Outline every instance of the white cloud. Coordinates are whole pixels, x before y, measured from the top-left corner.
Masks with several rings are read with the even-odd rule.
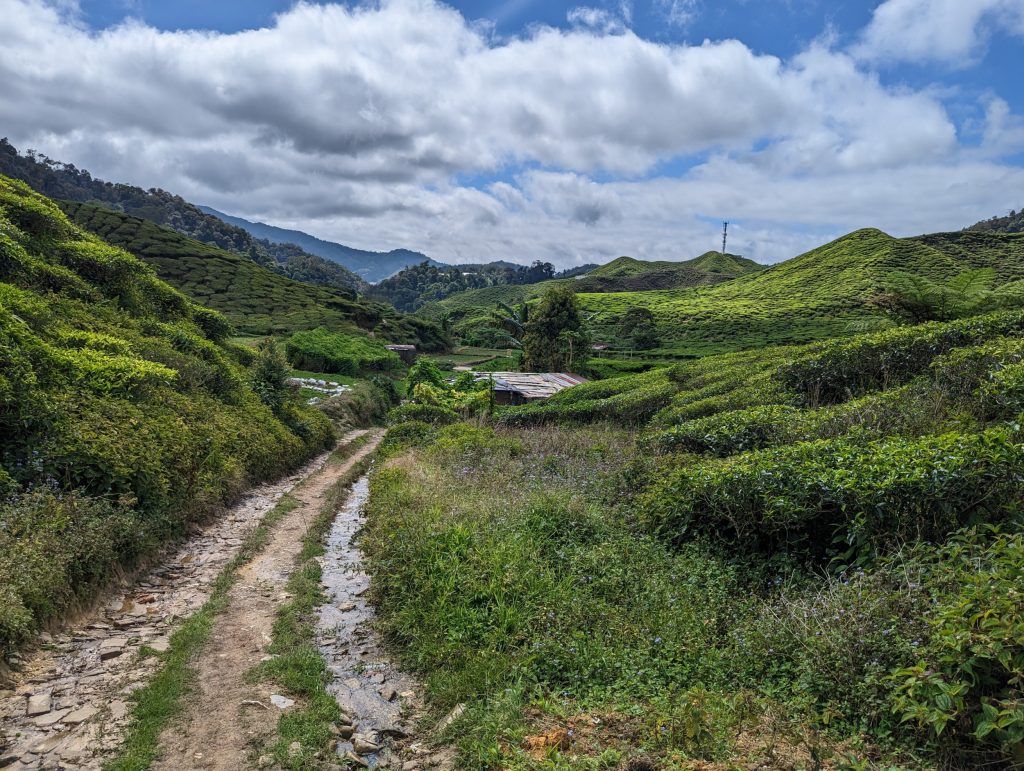
[[[886,0],[875,9],[872,19],[855,50],[860,57],[876,61],[942,62],[955,67],[968,65],[982,51],[990,36],[997,30],[1011,35],[1024,35],[1024,0]]]
[[[755,53],[738,41],[707,42],[699,46],[655,44],[625,28],[627,2],[615,14],[582,7],[572,30],[543,28],[503,41],[434,0],[388,0],[361,6],[299,4],[264,29],[235,33],[161,32],[134,21],[100,33],[86,30],[66,12],[36,0],[0,0],[0,131],[22,150],[30,146],[111,180],[163,187],[216,208],[367,248],[416,247],[440,259],[545,258],[564,264],[629,254],[654,258],[687,258],[716,246],[720,218],[736,222],[735,244],[755,259],[781,259],[855,227],[874,225],[902,234],[962,226],[1024,200],[1024,171],[997,163],[1019,141],[1020,117],[994,98],[988,105],[986,153],[970,156],[958,144],[956,128],[935,94],[888,87],[849,55],[820,42],[788,61]],[[647,179],[661,163],[684,158],[692,165],[672,178]]]
[[[577,6],[567,11],[567,21],[573,26],[585,28],[605,34],[611,34],[623,32],[628,26],[627,16],[620,16],[606,9],[586,6]]]
[[[656,0],[656,6],[664,16],[670,25],[685,27],[694,21],[698,14],[698,7],[701,0]]]

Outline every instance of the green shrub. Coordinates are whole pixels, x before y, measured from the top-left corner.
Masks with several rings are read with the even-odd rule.
[[[384,379],[392,385],[390,389],[383,385],[382,380],[376,379],[369,381],[358,381],[348,390],[339,395],[325,400],[317,407],[339,425],[350,427],[365,427],[384,423],[393,402],[392,397],[394,387],[390,380]]]
[[[788,389],[801,395],[805,402],[812,405],[842,402],[870,391],[894,387],[925,373],[932,361],[956,347],[979,344],[992,338],[1024,331],[1024,313],[1016,311],[988,315],[946,323],[930,323],[822,343],[783,367],[780,372],[781,381]]]
[[[999,428],[976,434],[951,434],[910,439],[890,438],[862,444],[843,439],[825,440],[753,452],[726,459],[659,469],[639,502],[640,516],[652,530],[673,543],[681,543],[697,532],[709,532],[738,547],[769,553],[791,551],[819,558],[881,548],[910,539],[941,539],[957,528],[976,522],[999,522],[1019,509],[1024,471],[1024,447],[1015,431]]]
[[[741,410],[721,412],[708,417],[686,421],[667,429],[653,432],[644,438],[644,446],[656,452],[686,452],[723,457],[748,451],[819,439],[852,436],[862,439],[880,438],[891,435],[916,436],[934,432],[944,424],[946,405],[928,382],[922,380],[888,391],[870,394],[857,400],[813,410],[801,410],[785,405],[756,406]]]
[[[1024,668],[1024,604],[1021,592],[1024,585],[1024,535],[999,535],[990,542],[971,535],[948,544],[931,562],[933,597],[927,615],[929,631],[927,644],[918,651],[918,661],[892,674],[898,689],[893,706],[904,721],[910,721],[927,730],[933,738],[947,745],[976,743],[1001,752],[1003,761],[1018,761],[1024,753],[1024,713],[1021,706],[1021,691]]]
[[[793,407],[774,405],[720,413],[706,418],[689,421],[660,432],[647,439],[646,446],[660,452],[686,452],[718,456],[722,457],[749,450],[790,443],[800,438],[802,412]]]
[[[987,412],[991,417],[1007,419],[1017,416],[1024,411],[1024,363],[1020,364],[1009,364],[993,373],[989,382],[983,384],[981,388],[981,399]]]
[[[428,423],[415,420],[409,420],[390,427],[380,446],[379,453],[380,457],[387,457],[398,454],[414,447],[424,447],[436,436],[436,429]]]
[[[364,370],[390,370],[398,367],[400,362],[397,355],[385,348],[383,344],[362,336],[332,332],[321,327],[311,331],[297,332],[290,337],[286,344],[287,358],[294,368],[308,371],[349,375],[355,375]]]
[[[966,403],[980,417],[985,418],[1006,410],[1001,409],[999,401],[993,402],[989,397],[993,390],[987,387],[1005,367],[1016,365],[1024,361],[1024,339],[1003,337],[978,346],[958,348],[935,359],[931,365],[937,385],[947,397]]]
[[[435,426],[441,426],[450,424],[459,420],[459,415],[454,411],[439,406],[410,403],[392,409],[388,415],[388,423],[393,426],[410,421],[419,421]]]

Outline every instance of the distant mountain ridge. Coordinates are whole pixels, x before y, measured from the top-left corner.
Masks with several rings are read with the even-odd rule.
[[[207,214],[218,218],[231,225],[245,230],[255,237],[279,244],[290,243],[295,244],[310,253],[340,264],[358,275],[367,282],[374,283],[382,280],[409,266],[426,262],[435,266],[442,266],[446,264],[438,262],[419,252],[405,249],[395,249],[388,252],[377,252],[358,249],[316,237],[302,231],[286,229],[259,222],[255,222],[221,212],[211,207],[199,205],[199,209]]]

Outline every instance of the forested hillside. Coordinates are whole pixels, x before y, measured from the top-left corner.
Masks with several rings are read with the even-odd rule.
[[[971,231],[1006,233],[1019,233],[1024,232],[1024,210],[1018,211],[1012,210],[1005,216],[995,216],[977,223],[965,229]]]
[[[45,619],[80,601],[120,565],[139,559],[257,481],[283,474],[328,444],[333,432],[325,416],[290,399],[282,382],[266,378],[261,363],[273,350],[255,351],[225,342],[231,327],[223,315],[200,306],[160,279],[149,265],[75,226],[56,205],[19,182],[0,176],[0,446],[0,650],[17,643]]]
[[[90,173],[31,152],[22,155],[5,139],[0,139],[0,173],[24,181],[37,191],[53,199],[86,203],[96,203],[172,229],[184,235],[210,245],[237,253],[261,265],[300,281],[352,291],[361,291],[366,287],[365,281],[343,266],[306,252],[294,244],[283,244],[255,238],[244,229],[231,225],[177,196],[159,189],[144,190],[135,186],[106,182],[92,177]]]
[[[551,263],[536,261],[529,266],[499,261],[485,264],[463,264],[455,266],[439,266],[426,262],[405,268],[396,274],[377,283],[368,294],[373,297],[392,303],[399,310],[414,312],[425,305],[465,291],[495,286],[519,286],[536,284],[558,278],[566,278],[586,273],[597,266],[584,266],[557,273]]]
[[[204,244],[147,221],[92,204],[64,203],[62,207],[75,223],[97,234],[109,242],[134,254],[155,268],[159,276],[197,302],[222,312],[237,332],[255,335],[274,334],[324,327],[335,330],[372,331],[393,342],[416,344],[425,350],[441,350],[448,344],[435,323],[398,313],[389,305],[357,299],[351,292],[315,286],[282,276],[234,253]]]
[[[296,244],[307,252],[344,266],[367,282],[376,282],[386,278],[406,267],[426,261],[438,265],[424,254],[406,249],[396,249],[386,252],[368,251],[325,240],[300,231],[281,228],[223,213],[209,207],[200,207],[203,211],[245,231],[257,238],[273,244]]]

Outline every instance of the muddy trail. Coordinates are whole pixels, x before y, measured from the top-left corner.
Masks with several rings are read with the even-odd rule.
[[[162,769],[249,769],[259,762],[254,753],[274,736],[282,705],[269,684],[247,682],[246,673],[265,656],[276,610],[288,597],[283,588],[295,565],[305,534],[332,486],[375,449],[382,435],[375,431],[351,457],[331,463],[327,452],[285,480],[256,487],[235,506],[171,552],[156,567],[124,586],[69,628],[55,635],[44,634],[7,689],[0,692],[0,769],[100,769],[115,756],[129,725],[132,693],[146,684],[161,665],[160,657],[143,655],[143,648],[166,652],[172,631],[207,601],[213,582],[270,510],[287,494],[299,502],[272,527],[268,545],[240,569],[226,609],[216,617],[209,641],[193,665],[199,677],[181,716],[161,736],[162,759],[153,766]],[[393,670],[367,627],[373,615],[361,598],[368,582],[352,539],[358,527],[367,488],[366,477],[358,481],[333,526],[327,555],[322,559],[325,586],[332,599],[320,612],[318,639],[330,670],[340,678],[332,687],[346,718],[338,728],[337,764],[401,768],[451,767],[448,754],[430,752],[408,736],[416,705],[415,683]],[[352,442],[367,432],[352,432],[341,444]]]
[[[281,709],[293,706],[282,701],[272,682],[250,682],[247,673],[268,655],[272,628],[279,606],[290,597],[284,588],[297,562],[305,534],[324,506],[325,499],[336,482],[374,450],[382,437],[379,432],[371,435],[367,443],[341,464],[329,464],[296,486],[290,494],[299,503],[275,525],[265,549],[239,570],[239,578],[229,592],[229,605],[217,618],[209,641],[193,665],[199,681],[182,718],[162,735],[163,758],[152,767],[164,771],[183,769],[249,769],[258,763],[258,751],[274,738]]]
[[[131,693],[145,684],[160,666],[160,659],[138,655],[144,645],[160,653],[168,649],[170,636],[177,624],[200,608],[208,599],[213,581],[275,504],[303,479],[323,468],[330,454],[324,453],[286,479],[255,487],[229,510],[171,551],[153,569],[108,595],[108,599],[59,634],[40,634],[39,645],[0,694],[0,769],[100,769],[120,744],[129,718]]]

